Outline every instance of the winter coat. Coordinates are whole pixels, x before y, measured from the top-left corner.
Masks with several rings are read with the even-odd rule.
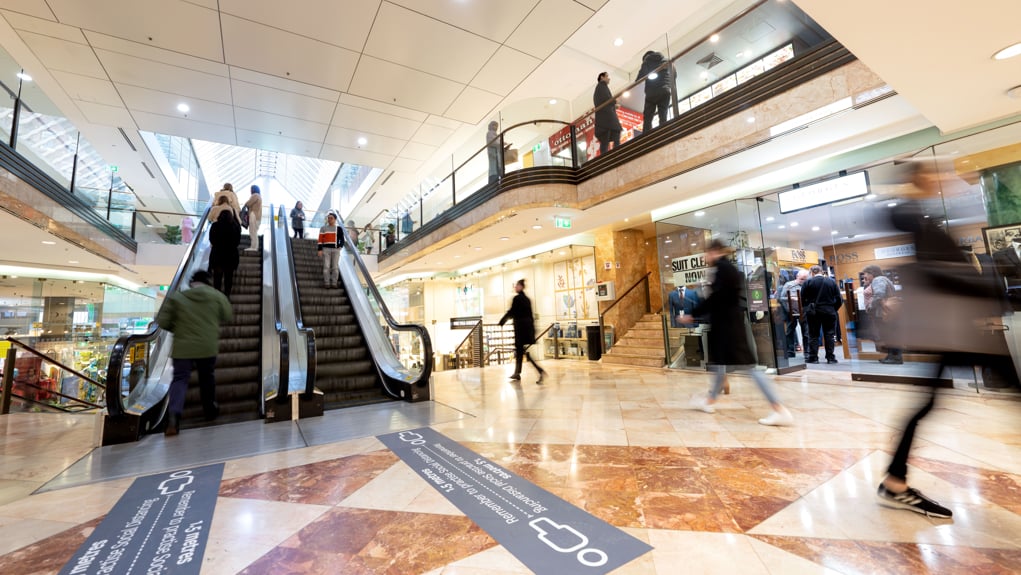
[[[593,97],[593,102],[595,107],[599,108],[595,114],[595,131],[596,135],[605,134],[615,130],[621,130],[621,125],[616,112],[616,105],[609,87],[605,82],[597,82]],[[605,102],[609,102],[601,108],[598,107]]]
[[[711,294],[698,305],[693,315],[698,318],[706,318],[706,322],[712,324],[708,336],[710,363],[716,365],[755,365],[757,358],[748,325],[747,300],[744,287],[745,281],[738,269],[725,256],[717,259],[715,276],[711,285]]]
[[[535,332],[534,321],[530,299],[523,292],[519,292],[512,300],[511,306],[499,322],[501,326],[509,319],[513,319],[515,346],[523,346],[535,344]]]
[[[292,229],[303,229],[304,225],[305,215],[303,211],[296,207],[291,210],[290,214],[291,224]]]
[[[209,269],[236,270],[239,265],[239,247],[241,236],[241,227],[229,217],[222,220],[217,220],[210,226],[209,239],[211,246],[209,260]]]
[[[249,208],[249,222],[261,221],[263,203],[262,198],[260,193],[252,193],[250,197],[246,202],[245,206]]]
[[[226,196],[229,201],[229,205],[240,222],[240,214],[241,208],[236,193],[230,190],[223,189],[217,192],[214,196],[212,201],[214,208],[210,211],[209,220],[211,222],[215,222],[217,217],[213,215],[213,210],[221,210],[223,209],[218,207],[220,196]],[[219,211],[217,211],[218,216]]]
[[[218,352],[220,326],[232,319],[232,310],[228,299],[221,292],[206,284],[199,283],[187,290],[173,293],[166,299],[157,316],[158,325],[174,334],[171,355],[175,359],[195,359],[215,357]]]
[[[647,77],[651,72],[657,71],[657,79],[646,79],[644,88],[646,100],[658,100],[671,94],[672,80],[672,65],[663,66],[666,60],[662,53],[652,51],[646,54],[638,75],[639,78]]]

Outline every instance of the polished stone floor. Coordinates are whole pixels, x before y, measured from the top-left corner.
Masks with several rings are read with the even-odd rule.
[[[653,546],[653,551],[614,572],[627,574],[728,573],[754,574],[807,573],[1020,573],[1021,557],[1021,401],[1002,395],[948,390],[918,430],[909,481],[954,511],[954,520],[939,520],[878,506],[873,498],[903,420],[925,396],[907,385],[851,384],[849,374],[810,372],[775,379],[798,424],[788,428],[767,428],[756,422],[769,408],[750,381],[737,376],[714,416],[687,409],[687,398],[708,385],[706,375],[611,367],[567,360],[545,364],[552,377],[541,387],[528,375],[520,385],[507,381],[505,366],[438,373],[435,378],[436,401],[472,415],[432,427]],[[374,438],[362,438],[228,460],[202,570],[203,574],[268,573],[518,574],[529,571]],[[0,417],[0,574],[55,574],[130,484],[130,478],[31,494],[91,451],[96,416],[25,415]],[[195,441],[198,436],[183,434],[167,441]]]

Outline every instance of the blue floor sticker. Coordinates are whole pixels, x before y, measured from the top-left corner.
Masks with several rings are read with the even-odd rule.
[[[171,573],[175,575],[199,575],[224,468],[224,463],[137,478],[104,519],[61,571],[58,575],[118,575]]]
[[[418,429],[383,435],[377,437],[418,474],[537,575],[605,574],[650,551],[651,546],[522,478],[429,428]]]

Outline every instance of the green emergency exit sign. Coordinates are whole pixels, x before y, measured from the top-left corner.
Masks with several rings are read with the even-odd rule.
[[[570,229],[572,226],[572,222],[570,217],[559,216],[555,216],[554,220],[555,228],[564,229]]]

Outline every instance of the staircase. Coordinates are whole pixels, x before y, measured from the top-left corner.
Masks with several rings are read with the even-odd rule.
[[[662,317],[658,314],[647,314],[628,331],[601,359],[604,364],[659,368],[664,367],[665,363],[665,353],[663,339]],[[677,343],[672,342],[672,347],[679,344],[679,334]],[[671,332],[671,339],[676,336]]]
[[[324,393],[325,408],[330,409],[380,402],[390,400],[383,392],[380,377],[347,295],[347,291],[341,277],[338,288],[325,288],[323,280],[323,261],[316,253],[317,241],[295,239],[291,242],[303,324],[314,331],[316,344],[316,387]]]
[[[182,429],[259,419],[261,415],[261,382],[262,263],[261,252],[249,252],[241,251],[239,267],[235,273],[230,299],[233,313],[232,320],[220,328],[219,351],[215,367],[216,399],[220,409],[220,416],[214,422],[205,422],[200,397],[197,370],[193,370],[185,401],[185,407],[181,423]],[[250,244],[250,236],[242,235],[240,249],[244,251]]]

